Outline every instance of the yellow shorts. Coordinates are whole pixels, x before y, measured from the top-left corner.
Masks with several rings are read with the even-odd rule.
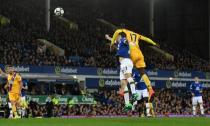
[[[10,101],[19,103],[20,101],[20,95],[16,93],[9,93],[9,99]]]
[[[130,56],[132,61],[133,61],[134,66],[137,68],[145,68],[146,66],[144,59],[144,57],[141,51],[139,50],[132,50],[134,51],[131,50]]]

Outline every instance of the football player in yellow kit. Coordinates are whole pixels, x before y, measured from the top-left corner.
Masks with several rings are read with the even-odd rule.
[[[125,29],[117,29],[113,35],[113,37],[108,36],[110,35],[105,35],[105,38],[111,41],[111,43],[110,47],[112,47],[114,44],[119,34],[119,33],[124,32],[128,41],[130,49],[130,57],[134,64],[135,68],[139,70],[141,77],[144,81],[146,85],[149,92],[149,95],[151,99],[154,95],[154,91],[151,85],[151,82],[149,78],[145,72],[145,69],[146,65],[144,59],[144,57],[140,48],[139,44],[140,40],[142,40],[146,42],[155,46],[159,46],[159,45],[150,39],[146,37],[132,31]]]
[[[8,89],[9,101],[11,102],[13,115],[14,115],[14,118],[20,118],[20,116],[18,116],[17,111],[17,107],[21,106],[20,105],[21,99],[20,100],[21,95],[22,85],[22,78],[19,73],[15,72],[14,67],[13,67],[9,65],[8,65],[6,69],[7,69],[8,74],[3,73],[1,69],[1,74],[2,74],[6,75],[7,79],[7,84],[5,86],[6,89]]]

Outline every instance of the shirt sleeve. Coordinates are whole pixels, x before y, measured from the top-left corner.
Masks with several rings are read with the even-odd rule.
[[[16,78],[18,82],[19,80],[19,82],[22,81],[22,77],[18,74]]]
[[[153,45],[157,45],[154,41],[149,38],[145,37],[146,36],[139,35],[139,38],[144,41],[148,43]]]
[[[113,35],[111,42],[111,44],[112,46],[115,42],[119,34],[119,33],[123,31],[123,29],[117,29]]]

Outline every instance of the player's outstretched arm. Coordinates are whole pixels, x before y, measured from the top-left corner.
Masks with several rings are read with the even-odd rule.
[[[107,34],[105,34],[105,38],[111,42],[112,40],[112,38]]]
[[[115,42],[119,34],[119,33],[123,32],[123,29],[117,29],[113,35],[111,40],[111,44],[112,46]]]
[[[111,42],[112,40],[112,38],[107,34],[106,33],[105,38]],[[114,44],[110,44],[109,42],[110,49],[110,53],[114,48]]]
[[[0,67],[0,74],[4,73]]]
[[[4,87],[4,89],[6,89],[7,90],[9,86],[9,85],[8,81]]]
[[[123,32],[123,29],[117,29],[114,33],[112,37],[111,37],[107,34],[106,33],[105,38],[110,41],[111,41],[111,45],[113,45],[115,42],[119,34],[119,33]]]
[[[0,67],[0,73],[2,76],[7,77],[7,74],[4,72],[3,71]]]
[[[155,46],[159,47],[159,44],[158,44],[149,38],[148,38],[144,36],[140,35],[140,39],[146,42]]]

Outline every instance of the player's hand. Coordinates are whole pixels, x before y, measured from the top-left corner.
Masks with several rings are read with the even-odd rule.
[[[105,34],[105,38],[109,40],[110,36],[107,34]]]
[[[192,96],[194,96],[194,93],[192,93]]]
[[[107,40],[112,41],[112,38],[107,34],[106,33],[105,37]]]

